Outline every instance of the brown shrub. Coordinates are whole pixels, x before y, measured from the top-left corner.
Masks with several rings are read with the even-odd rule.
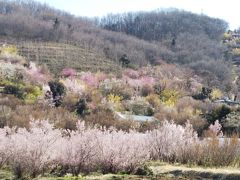
[[[54,123],[55,127],[59,128],[70,129],[75,129],[77,120],[78,120],[77,116],[72,113],[61,107],[57,108],[52,108],[48,106],[41,104],[37,104],[33,105],[26,105],[18,106],[14,112],[12,114],[8,121],[9,126],[25,127],[29,127],[29,123],[32,119],[39,120],[49,120],[50,123]]]
[[[195,162],[199,165],[210,166],[226,166],[239,164],[239,159],[238,161],[239,153],[239,147],[238,136],[235,135],[230,138],[223,138],[213,137],[204,139],[205,143],[196,151],[195,158],[198,157]]]
[[[63,99],[63,101],[61,105],[62,107],[71,112],[74,112],[76,108],[76,105],[80,98],[80,95],[73,93],[67,93],[67,94]]]
[[[183,125],[188,121],[191,123],[194,129],[195,130],[200,134],[202,134],[202,131],[206,128],[207,124],[207,121],[201,117],[201,112],[202,114],[201,107],[201,103],[197,101],[192,99],[193,98],[185,97],[187,98],[183,98],[178,101],[175,107],[170,108],[163,106],[159,106],[159,107],[156,111],[155,116],[158,120],[162,121],[164,120],[173,121],[177,124]]]
[[[128,131],[131,129],[135,129],[138,127],[137,123],[134,122],[129,120],[119,120],[115,118],[113,112],[110,110],[104,109],[102,108],[98,108],[92,113],[84,118],[85,122],[88,124],[86,125],[102,127],[108,128],[113,127],[119,130]]]
[[[145,97],[153,93],[154,91],[152,87],[148,85],[144,85],[141,89],[141,96],[144,96]]]
[[[0,93],[0,105],[4,105],[9,107],[14,110],[15,109],[19,106],[24,104],[23,103],[20,99],[15,97],[16,96],[10,95],[5,95],[7,94],[1,95]]]

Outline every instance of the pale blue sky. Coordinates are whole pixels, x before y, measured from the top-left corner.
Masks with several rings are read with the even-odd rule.
[[[156,9],[161,8],[175,8],[182,9],[193,12],[198,13],[203,13],[208,15],[212,17],[215,17],[223,19],[229,22],[230,28],[233,29],[240,27],[240,0],[226,0],[228,1],[220,0],[38,0],[36,1],[44,2],[58,9],[61,9],[71,13],[72,14],[80,16],[94,17],[95,16],[101,16],[105,15],[109,13],[115,13],[131,11],[147,11]]]

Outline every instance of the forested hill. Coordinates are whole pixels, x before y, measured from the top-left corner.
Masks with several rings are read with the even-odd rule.
[[[108,30],[114,31],[121,32],[135,36],[141,39],[150,40],[155,40],[159,41],[164,40],[170,38],[176,38],[182,33],[187,33],[193,35],[205,34],[211,39],[215,39],[219,40],[228,27],[228,23],[220,19],[212,18],[205,15],[201,15],[195,14],[188,12],[175,9],[169,9],[165,10],[158,10],[150,12],[133,12],[122,14],[111,14],[105,17],[101,18],[99,22],[98,22],[100,26]]]
[[[119,65],[119,59],[124,55],[128,58],[134,67],[143,66],[149,64],[156,65],[163,61],[168,63],[172,63],[191,68],[197,74],[203,77],[207,81],[202,83],[204,83],[210,86],[224,86],[231,81],[231,66],[226,57],[227,47],[222,43],[221,38],[228,26],[226,22],[222,20],[213,18],[203,15],[199,15],[188,12],[176,10],[167,10],[148,12],[131,13],[114,15],[107,16],[98,20],[77,17],[65,12],[34,1],[22,0],[0,0],[0,35],[2,39],[10,39],[14,41],[43,41],[61,43],[65,43],[85,49],[99,55],[103,59],[105,58]],[[72,59],[70,51],[66,53],[71,57],[61,60],[61,66],[69,64],[67,59]],[[52,70],[59,61],[53,58],[51,62],[46,62],[51,65]],[[76,59],[76,63],[80,70],[82,59]],[[31,57],[35,57],[34,50]],[[85,60],[89,56],[84,56]]]

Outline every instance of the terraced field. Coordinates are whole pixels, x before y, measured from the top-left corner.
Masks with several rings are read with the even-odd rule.
[[[51,72],[56,73],[60,72],[64,67],[69,67],[74,68],[79,71],[90,71],[95,72],[99,70],[102,71],[109,72],[111,71],[118,72],[121,68],[119,64],[110,59],[108,59],[102,55],[91,50],[75,45],[67,43],[45,42],[37,42],[27,41],[11,42],[5,41],[6,44],[12,44],[16,45],[19,50],[20,55],[24,56],[28,61],[32,61],[37,62],[41,64],[46,64],[49,68]],[[3,44],[3,40],[2,42],[1,44]]]

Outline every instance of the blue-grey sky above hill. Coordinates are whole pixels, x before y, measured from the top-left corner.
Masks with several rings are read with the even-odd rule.
[[[119,13],[131,11],[147,11],[164,8],[176,8],[185,10],[200,14],[201,13],[205,14],[212,17],[220,18],[225,20],[229,23],[230,29],[237,29],[240,25],[240,12],[239,8],[240,2],[239,0],[229,0],[225,1],[221,0],[37,0],[37,1],[46,3],[53,7],[59,9],[64,10],[78,16],[86,16],[88,17],[103,16],[109,13]]]

